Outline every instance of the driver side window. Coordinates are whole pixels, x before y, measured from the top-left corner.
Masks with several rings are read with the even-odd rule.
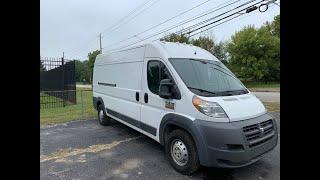
[[[164,79],[172,79],[170,73],[166,67],[161,61],[155,60],[150,60],[152,61],[148,61],[147,68],[147,75],[148,87],[151,92],[158,95],[159,93],[159,89],[160,81]]]

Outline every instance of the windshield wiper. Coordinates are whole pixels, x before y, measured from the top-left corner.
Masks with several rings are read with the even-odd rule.
[[[222,91],[217,93],[222,94],[226,96],[237,95],[245,94],[248,92],[245,90],[233,90],[229,91]]]
[[[215,95],[217,93],[209,91],[202,89],[191,87],[188,86],[187,88],[197,90],[201,92],[203,92],[213,94]]]

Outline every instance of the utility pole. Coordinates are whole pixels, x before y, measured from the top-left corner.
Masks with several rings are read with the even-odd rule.
[[[100,32],[99,36],[100,48],[100,54],[102,54],[102,41],[101,43],[102,37]]]

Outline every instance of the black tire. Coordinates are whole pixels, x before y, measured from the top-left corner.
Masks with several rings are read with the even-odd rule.
[[[106,126],[110,124],[110,117],[107,116],[105,111],[102,105],[99,105],[98,110],[98,114],[97,112],[98,116],[98,120],[100,124],[101,125]],[[100,115],[100,113],[103,113],[103,116]]]
[[[169,161],[169,162],[173,167],[175,170],[185,175],[189,175],[198,170],[200,166],[199,160],[197,152],[196,145],[192,138],[190,134],[183,130],[179,129],[172,131],[168,136],[168,137],[165,141],[165,150],[166,156]],[[172,150],[173,144],[178,143],[179,139],[183,144],[185,148],[186,146],[188,156],[187,160],[184,165],[179,165],[176,161],[173,156],[174,152]],[[173,154],[170,153],[173,152]]]

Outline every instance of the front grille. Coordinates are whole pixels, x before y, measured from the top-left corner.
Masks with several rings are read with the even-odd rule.
[[[247,141],[248,141],[250,149],[252,147],[253,147],[257,146],[266,142],[272,138],[274,134],[274,127],[272,119],[265,121],[260,123],[251,125],[244,127],[243,126],[243,131]]]

